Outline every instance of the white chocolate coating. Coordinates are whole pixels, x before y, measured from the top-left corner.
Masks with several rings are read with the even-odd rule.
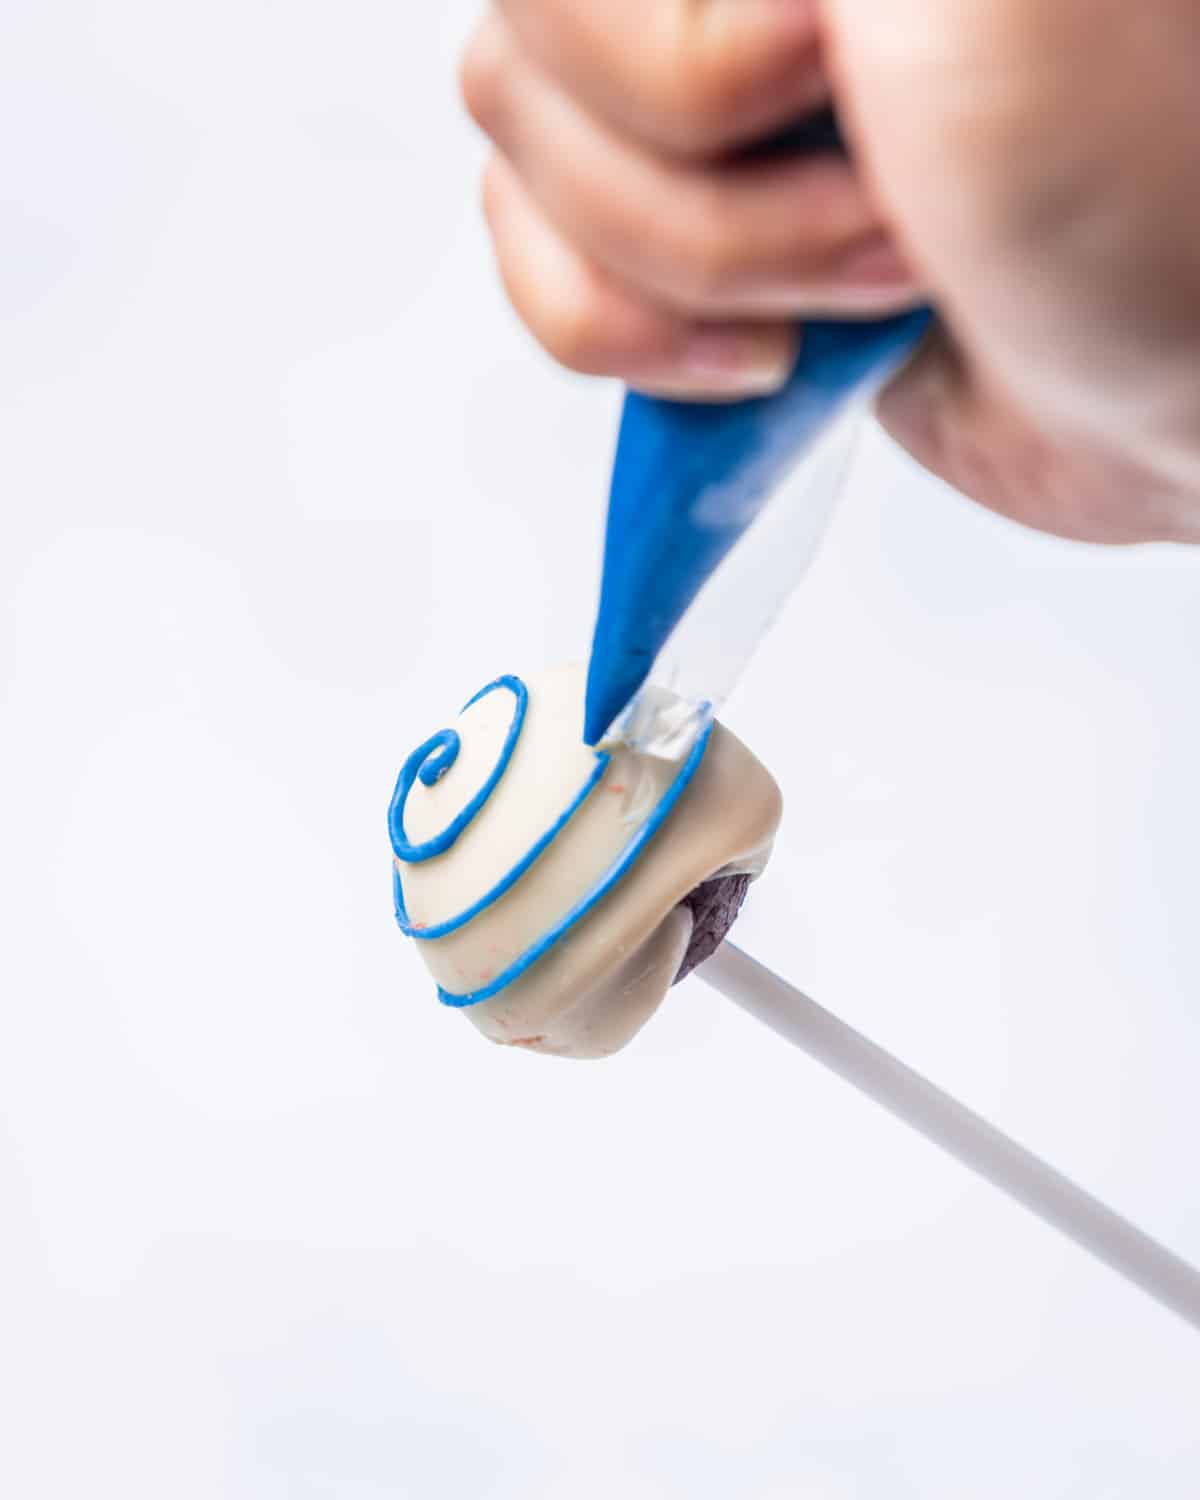
[[[688,787],[629,871],[607,896],[533,965],[494,996],[463,1011],[492,1040],[571,1057],[599,1057],[617,1051],[644,1025],[676,977],[691,936],[692,916],[680,903],[695,887],[719,873],[759,873],[766,862],[781,813],[781,794],[767,770],[719,723]],[[581,742],[585,670],[572,664],[527,679],[529,699],[525,723],[510,764],[482,810],[448,851],[424,863],[398,865],[410,920],[430,927],[477,901],[560,816],[595,768],[595,753]],[[501,974],[599,883],[672,782],[680,767],[621,749],[615,751],[603,777],[561,832],[513,887],[459,930],[417,944],[436,982],[451,993],[470,993]],[[479,789],[495,764],[511,718],[512,699],[494,692],[468,708],[454,725],[462,741],[458,761],[432,788],[416,783],[405,810],[405,833],[420,843],[445,827]]]

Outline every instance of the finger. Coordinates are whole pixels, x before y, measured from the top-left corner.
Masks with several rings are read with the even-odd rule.
[[[504,23],[493,18],[479,32],[464,62],[463,87],[470,111],[513,164],[547,217],[590,258],[646,297],[695,317],[796,316],[820,312],[881,313],[906,304],[916,293],[910,272],[892,251],[885,224],[848,164],[831,154],[716,168],[661,158],[628,143],[580,108],[522,54]]]
[[[828,98],[821,65],[816,0],[593,0],[499,0],[500,6],[522,43],[548,72],[610,125],[666,150],[688,154],[711,154],[740,146],[804,116]]]
[[[504,286],[519,316],[546,350],[563,365],[583,373],[616,376],[644,391],[687,399],[725,400],[765,394],[784,383],[794,361],[796,338],[790,325],[751,324],[715,325],[692,321],[638,299],[577,253],[542,215],[509,164],[497,155],[488,166],[484,182],[484,205]]]
[[[961,422],[967,404],[965,371],[959,355],[940,331],[930,334],[911,361],[887,385],[877,401],[877,415],[884,430],[927,470],[954,485],[961,486],[964,457],[955,450]]]

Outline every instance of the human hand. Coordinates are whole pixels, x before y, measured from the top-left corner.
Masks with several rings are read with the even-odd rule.
[[[1200,539],[1200,59],[1200,14],[1189,0],[1150,0],[1137,7],[1095,0],[890,0],[623,0],[496,0],[463,64],[467,104],[498,146],[485,178],[485,204],[503,278],[518,312],[549,351],[573,369],[620,376],[639,388],[686,398],[725,399],[766,392],[787,378],[799,320],[810,315],[882,315],[927,295],[939,306],[944,332],[885,396],[880,413],[892,432],[927,466],[979,500],[1036,527],[1094,540]],[[746,163],[737,151],[818,107],[833,94],[855,148],[855,165],[830,157]]]

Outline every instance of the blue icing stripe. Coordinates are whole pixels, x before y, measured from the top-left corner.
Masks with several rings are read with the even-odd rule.
[[[564,811],[492,888],[466,909],[439,923],[418,927],[407,914],[399,863],[421,863],[446,852],[485,805],[507,769],[523,729],[528,706],[528,691],[521,678],[507,674],[484,687],[464,705],[464,710],[492,692],[505,689],[513,693],[516,707],[496,764],[483,786],[443,831],[421,844],[410,844],[404,830],[404,809],[416,780],[431,787],[455,764],[461,748],[460,736],[447,728],[426,739],[407,759],[399,775],[388,816],[390,838],[397,863],[393,867],[393,892],[396,919],[404,934],[423,942],[443,937],[465,926],[510,890],[568,824],[603,777],[612,756],[596,750],[593,770]],[[701,761],[711,734],[711,722],[698,738],[689,755],[647,819],[599,882],[536,942],[484,988],[457,996],[438,986],[438,997],[447,1007],[464,1008],[491,998],[520,976],[592,910],[626,874],[675,805]]]
[[[414,926],[407,914],[399,869],[393,866],[394,897],[396,919],[404,935],[425,941],[444,936],[462,927],[490,906],[515,884],[566,825],[604,775],[611,760],[609,753],[595,752],[596,762],[587,780],[565,810],[517,862],[484,896],[455,916],[437,924]]]
[[[424,843],[412,845],[405,834],[403,818],[408,797],[418,778],[427,786],[433,786],[456,762],[461,746],[460,736],[448,728],[438,732],[424,742],[409,756],[400,772],[389,809],[388,820],[392,849],[397,859],[405,863],[420,863],[447,852],[487,802],[508,766],[523,728],[528,706],[528,693],[525,683],[516,675],[505,675],[488,684],[472,696],[463,707],[462,712],[495,691],[505,689],[513,693],[516,701],[513,716],[496,765],[484,784],[446,828]]]
[[[551,949],[597,905],[626,875],[673,808],[694,774],[708,745],[712,729],[710,722],[693,747],[682,767],[646,821],[599,882],[546,933],[526,950],[506,969],[486,986],[466,994],[452,994],[439,985],[438,997],[442,1004],[455,1008],[466,1008],[492,998],[524,973]]]

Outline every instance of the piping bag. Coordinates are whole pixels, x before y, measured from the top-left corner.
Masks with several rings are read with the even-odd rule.
[[[848,467],[856,432],[875,392],[915,350],[932,318],[923,310],[877,322],[812,322],[805,326],[797,365],[785,388],[770,397],[728,405],[690,405],[629,394],[625,400],[611,485],[599,607],[587,682],[585,740],[592,745],[621,741],[644,753],[674,759],[683,755],[718,709],[815,553]],[[1199,1331],[1200,1271],[726,940],[695,975]],[[767,150],[841,149],[835,121],[826,114],[773,143]]]
[[[856,433],[873,394],[912,354],[932,319],[927,309],[883,320],[810,322],[803,329],[798,360],[786,385],[774,395],[727,404],[691,404],[627,393],[623,409],[609,497],[600,598],[587,682],[584,737],[590,746],[622,741],[643,752],[675,759],[717,710],[812,559],[844,477]],[[843,149],[835,118],[827,111],[755,150],[754,156]]]

